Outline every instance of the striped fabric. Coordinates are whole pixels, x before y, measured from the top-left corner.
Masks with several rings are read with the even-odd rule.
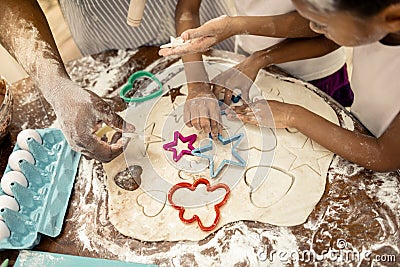
[[[126,22],[127,12],[130,0],[59,0],[60,5],[73,37],[83,55],[97,53],[105,50],[112,49],[135,48],[144,45],[159,45],[169,42],[169,36],[175,36],[175,28],[174,17],[177,0],[147,0],[144,16],[141,26],[137,28],[130,27]],[[200,16],[201,23],[224,14],[229,14],[225,0],[203,0],[201,5]],[[232,38],[220,44],[215,48],[231,51],[234,49],[234,40]]]

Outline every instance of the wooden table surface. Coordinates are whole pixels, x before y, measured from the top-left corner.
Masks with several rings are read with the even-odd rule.
[[[250,266],[254,263],[252,256],[257,257],[261,266],[268,261],[261,259],[260,244],[266,252],[275,249],[289,237],[298,251],[314,250],[318,254],[330,248],[337,248],[339,241],[343,241],[348,249],[354,251],[371,251],[370,257],[346,263],[342,266],[376,266],[372,259],[380,259],[381,266],[400,266],[400,234],[399,230],[400,212],[400,176],[397,172],[384,174],[368,171],[335,155],[328,174],[325,193],[305,224],[293,227],[280,227],[249,221],[233,223],[221,229],[216,233],[199,242],[143,242],[124,236],[117,232],[108,220],[107,201],[107,191],[104,183],[105,175],[101,163],[82,158],[67,212],[63,230],[60,236],[53,238],[43,236],[40,243],[34,250],[82,256],[152,263],[168,266],[181,265],[196,265],[197,254],[188,252],[191,246],[200,247],[199,253],[217,265],[223,264],[222,254],[234,249],[233,237],[238,235],[245,239],[254,234],[259,238],[258,247],[250,248],[254,255],[248,255],[231,264],[239,266]],[[130,74],[138,70],[143,69],[159,59],[157,47],[144,47],[137,50],[114,50],[73,61],[67,64],[67,68],[72,78],[84,88],[93,90],[115,106],[117,110],[122,110],[126,107],[115,92],[126,82]],[[10,134],[1,145],[0,154],[0,173],[3,173],[9,156],[16,141],[16,136],[22,129],[51,127],[55,119],[54,113],[29,78],[13,84],[12,89],[14,98],[13,119]],[[345,116],[353,120],[356,131],[364,132],[363,128],[348,112],[322,93],[317,93],[332,106],[343,125]],[[19,251],[1,251],[0,256],[0,263],[8,257],[13,264]],[[177,60],[165,59],[154,65],[152,71],[156,72],[166,67]],[[337,261],[318,262],[320,266],[328,266],[344,264]],[[223,52],[212,52],[218,56],[237,57],[232,54]],[[313,266],[313,262],[301,261],[300,265]],[[100,78],[107,88],[98,88]],[[172,253],[178,246],[181,252]],[[215,248],[215,241],[221,249]],[[288,265],[296,265],[295,261]]]

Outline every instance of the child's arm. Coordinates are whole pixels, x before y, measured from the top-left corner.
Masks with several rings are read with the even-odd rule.
[[[185,105],[184,112],[184,121],[189,127],[193,127],[199,131],[203,130],[206,133],[212,133],[213,136],[217,136],[222,130],[220,123],[221,120],[218,102],[211,90],[211,86],[204,82],[208,82],[208,76],[202,61],[202,53],[194,53],[183,56],[182,59],[185,64],[185,70],[188,82],[188,94]],[[199,13],[201,2],[201,0],[182,0],[178,1],[175,13],[176,34],[179,35],[184,31],[191,28],[198,27],[200,24]]]
[[[382,136],[377,138],[344,129],[332,123],[312,112],[300,106],[273,101],[257,101],[248,108],[236,108],[239,114],[238,117],[246,122],[266,126],[280,128],[296,128],[301,132],[324,147],[344,158],[350,161],[372,170],[385,172],[400,169],[400,144],[399,140],[400,132],[400,112]],[[272,110],[274,122],[269,115],[269,108]],[[251,109],[257,112],[252,113]]]
[[[177,36],[181,35],[184,31],[192,28],[199,27],[200,23],[199,13],[201,2],[201,0],[179,0],[176,7],[175,12],[175,22],[176,32]],[[202,61],[202,53],[194,53],[181,57],[184,62],[198,61]]]
[[[319,35],[311,30],[309,26],[309,21],[300,16],[297,12],[291,12],[286,14],[273,16],[235,16],[237,17],[223,16],[210,20],[198,28],[186,30],[180,35],[185,41],[190,40],[187,45],[174,48],[167,48],[159,50],[160,55],[166,56],[174,54],[179,55],[196,52],[202,52],[208,50],[214,45],[232,36],[244,34],[249,35],[255,35],[280,38],[299,38],[314,37]]]
[[[230,22],[232,25],[232,30],[234,35],[252,35],[282,38],[293,38],[314,37],[320,35],[312,30],[309,25],[309,21],[300,15],[297,11],[293,11],[286,14],[270,16],[239,16],[229,17]],[[191,33],[197,33],[195,32],[187,31],[189,37]]]
[[[287,39],[275,45],[263,50],[255,52],[250,56],[250,60],[261,69],[268,66],[288,62],[313,58],[320,57],[328,54],[334,51],[340,47],[340,46],[323,36],[319,36],[312,38],[307,38]]]
[[[276,64],[305,59],[319,57],[327,54],[339,48],[339,46],[323,36],[319,36],[312,38],[307,38],[287,39],[271,47],[254,53],[231,69],[219,75],[213,79],[213,83],[221,85],[222,86],[214,86],[214,94],[218,96],[220,93],[224,92],[224,101],[228,106],[231,102],[232,91],[231,88],[240,88],[241,90],[242,98],[246,101],[250,101],[249,96],[249,90],[257,75],[260,69]]]

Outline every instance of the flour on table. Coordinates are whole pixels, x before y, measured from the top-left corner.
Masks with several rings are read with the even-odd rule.
[[[130,107],[126,113],[125,119],[136,126],[138,136],[130,142],[124,153],[112,162],[103,165],[108,177],[106,182],[109,194],[109,214],[110,220],[117,230],[124,235],[145,241],[157,241],[202,240],[228,223],[243,220],[256,221],[281,226],[294,226],[304,223],[324,193],[327,173],[334,154],[297,131],[277,130],[261,128],[222,118],[225,128],[224,137],[229,137],[241,132],[244,136],[242,143],[238,146],[237,153],[246,160],[246,167],[227,165],[216,179],[210,179],[209,163],[206,159],[185,155],[179,163],[172,160],[172,152],[163,150],[163,144],[173,141],[173,131],[179,131],[185,136],[196,133],[195,129],[186,127],[183,121],[175,119],[183,113],[183,105],[187,93],[186,80],[183,69],[179,63],[157,75],[159,79],[164,81],[164,89],[181,87],[181,93],[172,104],[169,96],[164,96]],[[231,192],[225,205],[220,208],[221,216],[216,228],[209,232],[202,231],[196,222],[189,224],[184,223],[179,219],[178,211],[171,206],[167,199],[168,192],[175,184],[183,182],[193,183],[199,177],[206,178],[212,185],[223,183],[229,186]],[[339,124],[337,116],[333,110],[325,101],[312,91],[306,88],[302,82],[293,79],[288,81],[261,71],[250,93],[250,99],[259,96],[279,101],[301,105],[334,123]],[[124,190],[115,183],[114,178],[117,174],[133,165],[140,166],[143,170],[140,187],[133,191]],[[219,200],[209,201],[200,206],[194,205],[201,200],[193,196],[192,203],[188,203],[185,217],[194,214],[193,208],[204,222],[210,223],[215,216],[214,205]],[[234,63],[220,58],[206,58],[216,74],[234,65]],[[215,157],[218,163],[223,159],[234,160],[231,149],[223,148],[221,143],[213,142],[217,150]],[[203,145],[208,136],[199,133],[198,138],[194,145],[195,149]],[[180,71],[170,75],[176,69]],[[147,90],[151,91],[151,84]]]

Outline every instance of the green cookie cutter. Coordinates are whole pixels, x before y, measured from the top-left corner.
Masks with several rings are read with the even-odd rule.
[[[130,76],[127,83],[122,89],[120,92],[120,96],[124,101],[129,103],[134,102],[146,102],[144,101],[150,100],[159,96],[162,94],[162,84],[160,80],[153,74],[150,72],[141,70],[134,73]],[[143,77],[147,77],[151,79],[157,83],[160,89],[148,95],[140,97],[126,97],[126,94],[133,89],[133,85],[134,81]]]

